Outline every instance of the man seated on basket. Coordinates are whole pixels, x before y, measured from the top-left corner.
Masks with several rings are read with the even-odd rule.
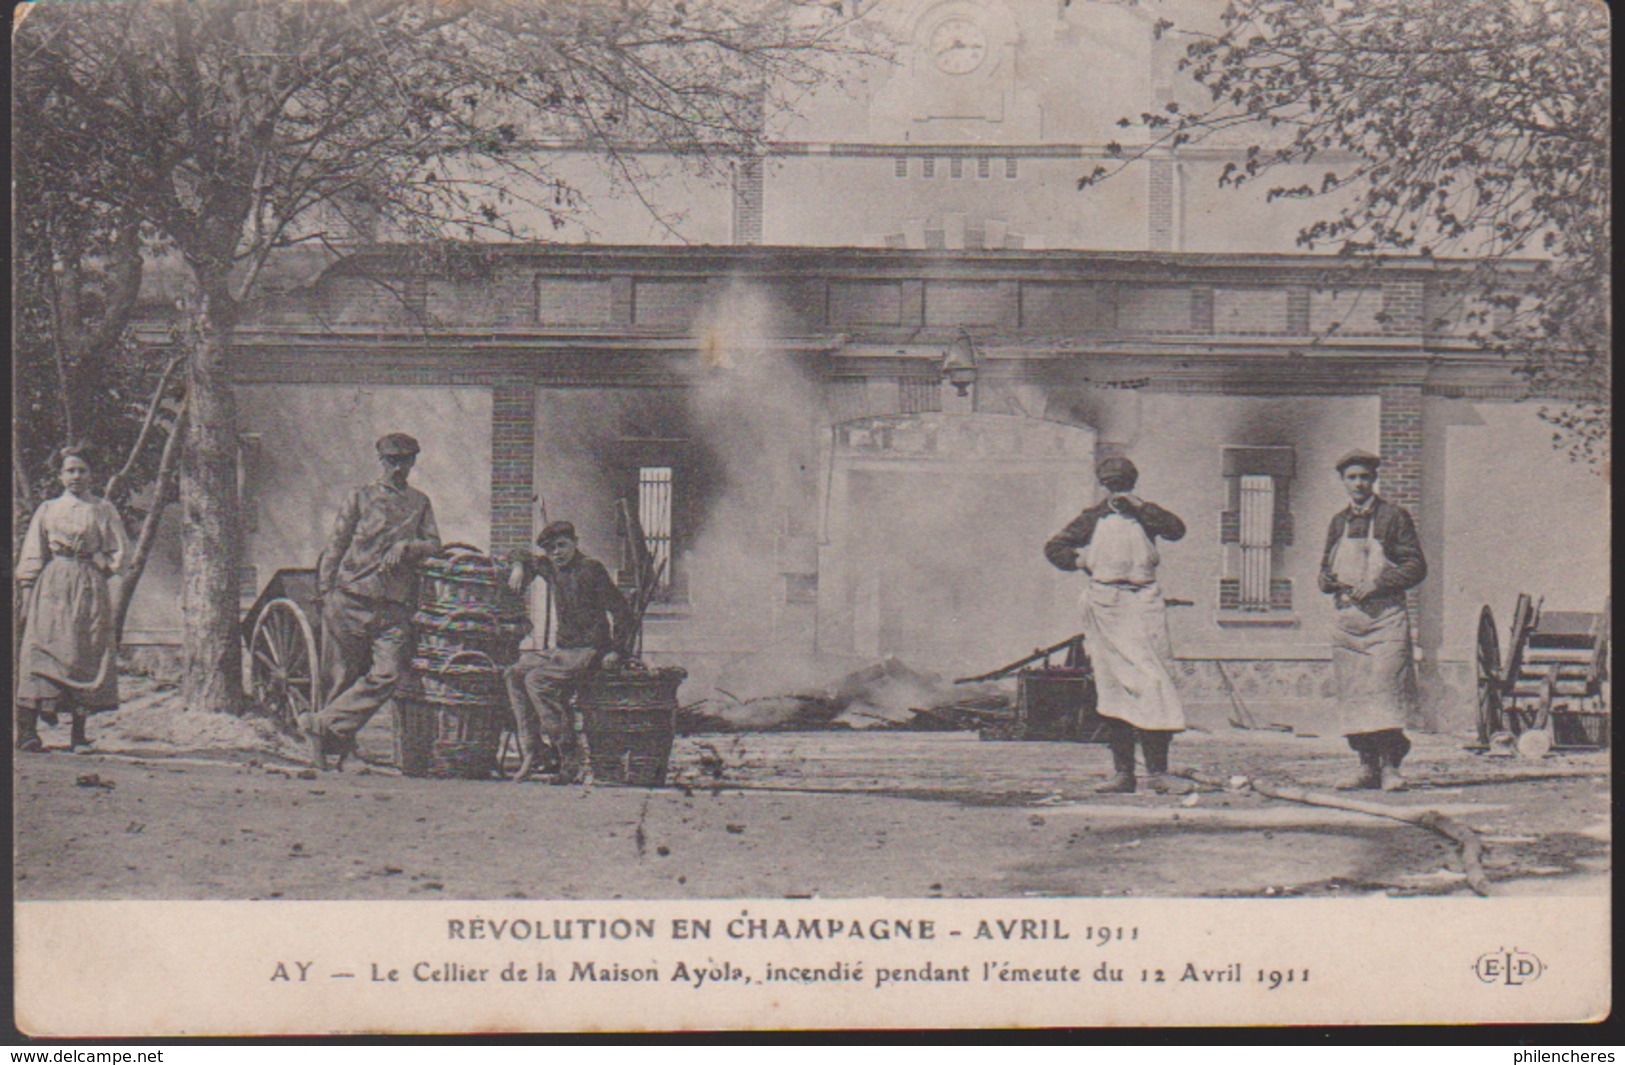
[[[550,582],[558,624],[554,649],[525,652],[505,673],[522,760],[512,779],[524,780],[536,765],[542,727],[562,760],[556,782],[563,784],[580,783],[585,765],[570,703],[578,679],[597,666],[614,667],[629,650],[626,644],[634,629],[631,608],[603,564],[581,553],[573,524],[558,520],[546,526],[536,541],[541,553],[524,548],[511,554],[510,588],[522,594],[537,575]]]

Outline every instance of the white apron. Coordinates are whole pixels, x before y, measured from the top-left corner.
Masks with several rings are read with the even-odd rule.
[[[1164,600],[1155,578],[1158,556],[1154,545],[1137,521],[1111,513],[1100,520],[1081,561],[1093,574],[1080,599],[1085,648],[1095,669],[1099,714],[1145,729],[1177,731],[1186,728],[1183,704],[1173,680],[1173,662]]]
[[[1405,727],[1416,704],[1416,684],[1410,632],[1404,596],[1386,596],[1357,605],[1344,594],[1338,594],[1333,639],[1333,665],[1337,686],[1341,733],[1346,736]],[[1390,563],[1377,540],[1343,536],[1334,552],[1331,569],[1338,581],[1351,587],[1363,579],[1374,580]]]

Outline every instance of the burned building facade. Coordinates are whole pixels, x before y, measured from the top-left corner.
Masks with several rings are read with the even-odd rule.
[[[836,669],[887,655],[954,675],[980,672],[1076,632],[1078,586],[1044,562],[1042,543],[1095,497],[1094,464],[1107,454],[1132,456],[1145,494],[1184,517],[1191,533],[1164,552],[1164,593],[1196,603],[1171,615],[1173,642],[1192,701],[1224,704],[1232,687],[1283,712],[1330,699],[1331,610],[1316,585],[1327,520],[1346,500],[1331,464],[1353,447],[1383,455],[1381,492],[1416,514],[1432,571],[1411,602],[1431,724],[1471,722],[1473,649],[1479,610],[1532,591],[1554,608],[1599,609],[1608,568],[1607,482],[1552,447],[1552,430],[1510,367],[1474,345],[1468,259],[1346,259],[1296,251],[1297,227],[1335,207],[1218,186],[1240,143],[1154,150],[1101,187],[1080,192],[1076,180],[1107,156],[1118,118],[1186,98],[1175,41],[1153,31],[1164,4],[1008,4],[986,0],[882,6],[900,55],[803,104],[767,149],[715,184],[651,162],[651,194],[673,212],[658,225],[595,177],[586,153],[558,149],[558,172],[586,187],[597,212],[546,245],[492,246],[431,262],[407,246],[369,245],[244,317],[234,355],[241,423],[245,598],[278,568],[313,565],[342,492],[372,475],[371,441],[383,432],[408,431],[424,443],[416,480],[434,500],[444,538],[501,551],[529,542],[544,515],[575,521],[587,551],[614,566],[622,559],[616,502],[634,505],[664,567],[665,586],[645,625],[645,651],[679,658],[696,679],[740,695],[799,689]],[[128,643],[177,641],[177,548],[156,554],[133,607]],[[942,371],[954,344],[962,392]]]

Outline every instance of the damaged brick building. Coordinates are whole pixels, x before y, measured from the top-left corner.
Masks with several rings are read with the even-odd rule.
[[[234,354],[241,416],[246,598],[277,568],[312,565],[343,490],[371,474],[370,441],[384,431],[409,431],[425,443],[416,480],[435,501],[444,537],[501,551],[530,541],[542,513],[575,521],[589,553],[619,563],[615,501],[633,500],[666,565],[666,585],[646,625],[646,650],[682,661],[700,682],[784,689],[832,669],[890,654],[924,669],[976,673],[1075,632],[1077,586],[1044,563],[1041,543],[1093,498],[1096,459],[1126,453],[1140,466],[1143,492],[1186,518],[1191,533],[1164,553],[1163,588],[1197,605],[1172,614],[1174,648],[1193,699],[1224,700],[1227,686],[1286,707],[1324,701],[1329,692],[1330,610],[1315,586],[1326,521],[1345,501],[1330,463],[1355,446],[1384,456],[1381,491],[1416,514],[1433,572],[1412,601],[1430,724],[1453,727],[1472,720],[1472,650],[1479,609],[1531,591],[1558,608],[1598,610],[1608,572],[1607,484],[1551,447],[1550,429],[1510,368],[1471,343],[1465,260],[1389,258],[1380,262],[1295,253],[1296,228],[1325,205],[1264,204],[1262,194],[1218,188],[1217,175],[1234,151],[1221,145],[1155,153],[1097,190],[1077,191],[1121,115],[1179,95],[1171,45],[1152,32],[1155,13],[1112,5],[1023,5],[954,0],[914,5],[897,16],[902,62],[861,78],[840,97],[812,102],[763,156],[736,162],[731,181],[712,186],[673,171],[659,190],[686,219],[682,244],[600,190],[598,227],[553,244],[493,246],[428,265],[409,248],[370,243],[245,318]],[[178,638],[176,551],[155,556],[130,620],[130,642],[165,643]],[[942,372],[956,341],[973,356],[963,394]],[[1565,515],[1561,550],[1528,528],[1550,528],[1552,512]],[[975,55],[950,55],[939,46],[949,24]],[[558,165],[592,182],[581,155],[561,151]]]

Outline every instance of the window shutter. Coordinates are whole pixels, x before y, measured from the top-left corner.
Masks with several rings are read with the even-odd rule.
[[[1270,606],[1271,558],[1275,520],[1275,494],[1273,476],[1255,474],[1241,476],[1240,484],[1241,607],[1250,610],[1268,610]]]

